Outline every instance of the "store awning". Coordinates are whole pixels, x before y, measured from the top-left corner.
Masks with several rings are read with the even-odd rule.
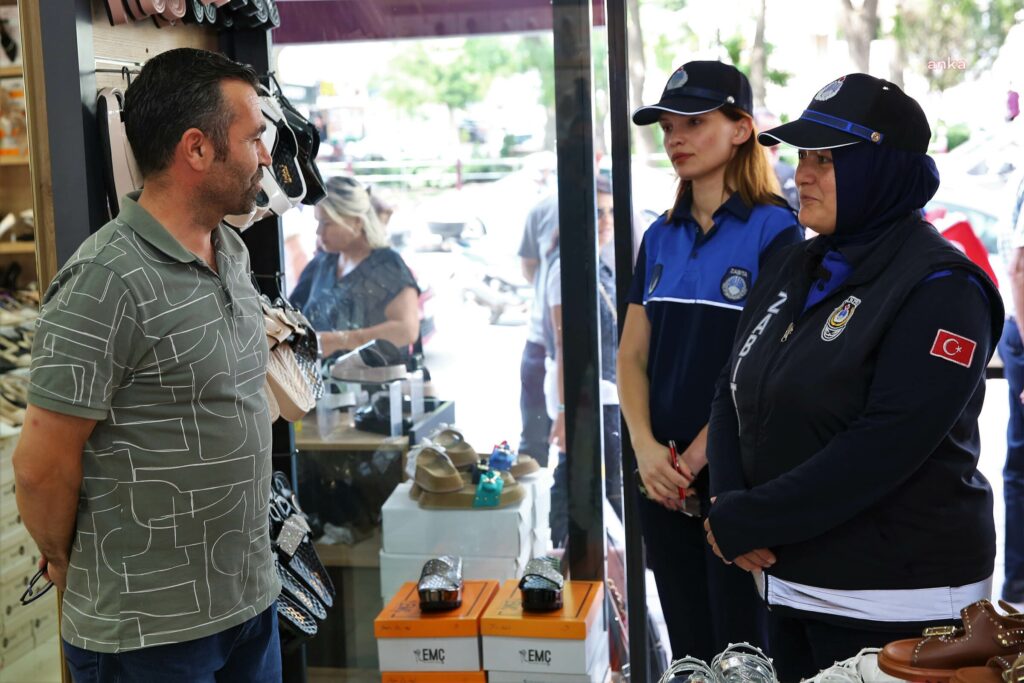
[[[421,38],[543,31],[550,31],[552,26],[552,0],[277,0],[282,25],[272,33],[274,45],[413,38]],[[594,0],[594,23],[603,25],[603,0]]]

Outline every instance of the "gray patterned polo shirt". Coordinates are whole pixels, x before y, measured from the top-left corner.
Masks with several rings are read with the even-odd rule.
[[[62,631],[64,640],[88,651],[115,652],[196,639],[236,626],[270,607],[280,590],[268,539],[268,507],[271,471],[271,426],[263,390],[268,351],[260,304],[251,281],[248,254],[240,238],[223,225],[213,234],[219,275],[177,241],[132,196],[124,202],[120,215],[86,240],[56,276],[45,295],[34,341],[29,402],[50,411],[99,420],[83,451],[83,479],[63,606]]]

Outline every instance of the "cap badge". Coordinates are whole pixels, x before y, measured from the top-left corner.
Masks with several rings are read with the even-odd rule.
[[[837,95],[845,80],[845,76],[843,76],[825,86],[812,98],[817,101],[826,101]]]
[[[684,86],[688,80],[688,75],[682,66],[670,77],[665,89],[668,90],[680,88]]]

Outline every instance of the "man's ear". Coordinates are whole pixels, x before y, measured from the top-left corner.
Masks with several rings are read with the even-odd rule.
[[[190,128],[184,132],[178,146],[178,152],[194,171],[204,171],[210,167],[214,160],[214,150],[210,139],[198,128]]]

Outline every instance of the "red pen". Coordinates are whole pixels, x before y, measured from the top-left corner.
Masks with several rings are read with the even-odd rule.
[[[669,445],[670,455],[672,462],[672,467],[679,473],[679,464],[677,448],[674,440],[669,440]],[[680,499],[683,500],[686,498],[686,489],[683,487],[678,487],[678,494]]]

